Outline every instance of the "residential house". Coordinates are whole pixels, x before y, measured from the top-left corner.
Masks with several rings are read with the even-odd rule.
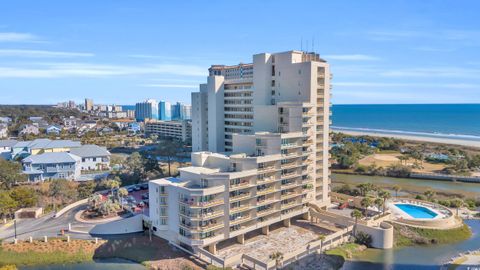
[[[96,145],[84,145],[77,148],[73,148],[70,153],[77,156],[81,158],[81,171],[86,171],[99,170],[101,171],[110,169],[110,158],[111,154],[105,147],[101,147]]]
[[[11,159],[11,155],[12,147],[19,142],[15,140],[0,140],[0,158],[7,159],[7,160]]]
[[[49,125],[49,123],[42,117],[29,117],[29,120],[35,125],[39,128],[42,129],[46,129]]]
[[[65,130],[71,131],[77,129],[79,121],[80,120],[73,116],[69,116],[71,117],[65,118],[63,120],[63,125]]]
[[[11,123],[12,119],[9,117],[0,117],[0,121],[1,123],[5,123],[7,124]]]
[[[19,132],[19,134],[20,136],[25,135],[39,135],[39,127],[36,125],[32,124],[28,124],[23,126],[22,127]]]
[[[19,158],[23,158],[30,155],[36,155],[44,153],[53,152],[69,152],[73,148],[81,147],[81,143],[77,141],[67,140],[59,140],[41,139],[37,139],[32,141],[21,141],[16,144],[12,147],[12,158],[16,159]]]
[[[60,134],[62,130],[62,128],[58,126],[54,125],[50,125],[50,126],[46,128],[46,134],[53,135],[51,134],[56,135],[60,135]]]
[[[6,124],[0,124],[0,138],[7,138],[8,136],[8,125]]]
[[[38,155],[32,155],[22,160],[23,168],[23,173],[27,174],[30,182],[38,182],[51,179],[60,179],[75,180],[79,178],[81,173],[81,158],[75,155],[65,152],[53,152],[49,153],[45,153]]]
[[[128,125],[128,129],[127,129],[129,133],[137,134],[137,133],[141,132],[141,127],[140,123],[136,122],[133,122]]]

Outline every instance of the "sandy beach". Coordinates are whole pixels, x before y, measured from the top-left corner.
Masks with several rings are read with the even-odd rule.
[[[429,142],[447,144],[467,146],[472,147],[476,147],[480,148],[480,141],[476,140],[468,140],[452,138],[448,138],[437,136],[416,135],[404,134],[390,133],[386,132],[366,131],[355,131],[342,129],[338,129],[332,128],[333,132],[340,132],[351,135],[357,136],[364,135],[380,137],[390,137],[407,140],[425,142]]]

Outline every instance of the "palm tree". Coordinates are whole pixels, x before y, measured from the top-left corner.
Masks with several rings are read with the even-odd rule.
[[[91,205],[95,211],[98,207],[98,203],[100,203],[101,202],[103,198],[102,195],[98,194],[93,194],[93,195],[89,197],[88,201]]]
[[[120,181],[117,180],[118,177],[114,177],[116,178],[108,181],[107,180],[106,187],[109,188],[110,188],[111,195],[112,197],[112,201],[114,197],[114,193],[113,190],[117,188],[119,188],[120,184]]]
[[[120,187],[117,193],[120,198],[120,204],[121,202],[122,211],[124,208],[123,202],[123,198],[125,198],[129,194],[127,189],[122,187],[121,189]]]
[[[429,201],[432,201],[433,197],[436,195],[435,191],[431,190],[428,190],[424,192],[425,197],[426,196]]]
[[[404,155],[402,155],[397,158],[399,159],[401,164],[403,165],[404,161],[406,166],[407,164],[407,162],[409,158],[406,156]]]
[[[320,235],[319,237],[318,235],[318,240],[320,240],[320,254],[322,253],[323,247],[323,242],[325,239],[326,238],[325,235]]]
[[[395,192],[395,197],[398,197],[398,193],[401,189],[401,187],[397,185],[395,185],[394,184],[393,189]]]
[[[380,210],[381,206],[384,214],[385,211],[384,200],[381,198],[376,198],[373,203],[374,203],[374,204],[380,212]]]
[[[355,209],[350,213],[351,217],[355,219],[355,223],[353,231],[353,235],[355,238],[356,234],[356,229],[358,221],[358,219],[362,217],[363,216],[362,212],[357,209]]]
[[[366,197],[361,200],[361,206],[364,207],[364,215],[367,216],[368,207],[372,206],[373,202],[371,198],[367,197]]]
[[[270,255],[270,259],[275,260],[275,264],[277,270],[278,269],[284,257],[283,258],[283,253],[277,251]]]
[[[391,193],[388,191],[384,190],[380,190],[378,193],[379,197],[383,200],[382,206],[383,204],[383,214],[385,213],[386,207],[386,201],[391,198]]]
[[[464,203],[461,199],[457,198],[453,199],[450,203],[452,207],[456,208],[456,216],[458,216],[459,212],[459,208],[463,206],[464,204]]]

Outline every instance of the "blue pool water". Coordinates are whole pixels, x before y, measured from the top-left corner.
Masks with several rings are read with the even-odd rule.
[[[434,218],[438,215],[436,213],[425,207],[409,204],[395,204],[397,207],[409,215],[414,218],[420,218],[429,219]]]

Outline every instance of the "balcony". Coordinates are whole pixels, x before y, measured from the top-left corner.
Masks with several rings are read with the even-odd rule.
[[[275,188],[273,187],[269,188],[260,190],[257,190],[257,196],[265,195],[271,193],[271,192],[275,192]]]
[[[244,193],[229,197],[229,201],[231,202],[247,199],[251,198],[251,193],[249,192],[245,193]]]
[[[278,180],[275,176],[276,175],[272,175],[272,176],[262,178],[264,179],[259,179],[257,180],[257,184],[264,184],[274,182]]]
[[[292,207],[298,204],[296,201],[292,201],[287,203],[282,203],[281,206],[282,211],[283,209],[287,209]]]
[[[196,213],[188,211],[189,212],[183,212],[185,213],[180,212],[180,215],[184,216],[192,220],[206,220],[216,218],[224,215],[224,211],[222,210],[218,210],[216,211],[215,211],[207,213]]]
[[[281,149],[288,149],[301,147],[302,145],[298,143],[290,143],[286,144],[283,144],[281,145]]]
[[[302,165],[300,164],[302,163],[296,162],[288,162],[290,163],[286,163],[281,165],[281,169],[287,169],[294,168]]]
[[[216,199],[208,201],[202,202],[189,200],[187,199],[179,199],[179,203],[187,205],[191,208],[205,208],[220,205],[224,204],[224,203],[223,199]]]
[[[293,192],[287,192],[289,193],[285,193],[281,195],[281,199],[283,200],[293,198],[297,196],[301,195],[301,193]]]
[[[222,222],[218,223],[212,223],[205,226],[199,226],[198,224],[188,223],[183,223],[179,222],[180,226],[185,228],[191,231],[192,232],[206,232],[216,230],[221,228],[225,225]]]
[[[271,208],[260,210],[262,211],[257,211],[257,217],[262,217],[270,214],[275,212],[276,211],[272,206]]]
[[[230,220],[229,223],[230,226],[233,225],[239,224],[247,221],[251,219],[252,217],[249,215],[245,215],[247,216],[242,216],[237,218],[233,220]]]
[[[233,208],[230,209],[230,213],[236,213],[249,210],[252,207],[249,205],[241,205],[241,206]]]
[[[230,185],[230,190],[235,190],[243,188],[247,188],[253,186],[250,183],[250,181],[246,181],[238,184]]]
[[[258,172],[264,173],[273,172],[277,170],[278,169],[274,166],[270,166],[266,167],[258,168]]]

